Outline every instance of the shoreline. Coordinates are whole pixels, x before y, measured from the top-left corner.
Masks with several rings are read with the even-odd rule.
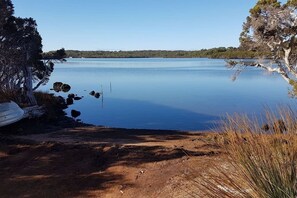
[[[235,47],[217,47],[217,48],[194,50],[123,50],[115,51],[93,50],[70,50],[72,49],[65,50],[67,57],[80,58],[153,58],[157,58],[155,57],[162,58],[213,58],[230,59],[254,58],[266,56],[264,57],[271,57],[270,52],[261,51],[259,52],[255,52],[248,50]],[[45,53],[46,54],[53,54],[53,50]]]
[[[47,123],[45,122],[35,121],[36,124],[33,127],[32,123],[35,120],[24,119],[8,126],[0,127],[0,134],[10,135],[8,134],[17,135],[19,134],[24,135],[37,134],[50,133],[53,131],[70,129],[78,127],[83,127],[98,128],[114,130],[119,131],[134,132],[141,131],[145,132],[146,131],[150,132],[151,131],[158,132],[161,134],[169,134],[178,132],[179,133],[218,133],[220,132],[213,129],[197,130],[190,130],[168,129],[159,129],[137,128],[114,127],[111,126],[97,125],[81,122],[79,122],[72,118],[66,115],[59,118],[58,122],[51,122]],[[41,133],[40,130],[45,130]]]
[[[47,197],[154,197],[183,197],[187,195],[183,189],[187,188],[196,192],[195,187],[192,182],[200,173],[210,167],[212,163],[221,160],[221,149],[216,143],[217,134],[212,133],[166,130],[148,130],[111,128],[88,125],[83,125],[64,120],[63,128],[57,123],[45,126],[33,127],[34,131],[25,131],[31,129],[25,129],[18,133],[8,135],[2,131],[0,135],[0,178],[4,181],[0,187],[1,197],[19,197],[25,195],[32,197],[39,197],[43,195]],[[185,175],[185,171],[191,169],[198,171],[193,174]],[[40,130],[44,133],[36,133]]]

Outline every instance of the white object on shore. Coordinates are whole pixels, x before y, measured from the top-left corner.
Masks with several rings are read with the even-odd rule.
[[[0,103],[0,127],[8,125],[16,122],[24,118],[25,117],[25,113],[23,109],[22,109],[15,103],[11,101],[12,102]]]

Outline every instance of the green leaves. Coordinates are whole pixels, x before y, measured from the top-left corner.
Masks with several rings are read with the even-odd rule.
[[[288,6],[297,7],[297,0],[288,0],[287,4],[286,5]]]
[[[14,8],[12,3],[11,0],[0,0],[0,23],[4,23],[4,21],[5,21],[14,14]]]
[[[281,3],[276,0],[259,0],[255,6],[256,7],[254,7],[250,10],[250,14],[254,16],[260,15],[265,9],[265,7],[270,6],[274,7],[275,8],[279,8],[281,7]],[[295,1],[297,0],[293,0]]]

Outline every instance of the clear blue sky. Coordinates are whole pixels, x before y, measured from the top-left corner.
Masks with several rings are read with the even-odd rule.
[[[254,6],[257,0],[12,0],[15,7],[15,15],[23,17],[33,17],[37,22],[39,31],[43,39],[43,51],[53,50],[63,47],[67,49],[90,50],[127,50],[154,49],[175,50],[179,49],[184,50],[193,50],[205,48],[219,47],[238,46],[239,44],[238,38],[241,31],[242,25],[248,15],[250,8]]]

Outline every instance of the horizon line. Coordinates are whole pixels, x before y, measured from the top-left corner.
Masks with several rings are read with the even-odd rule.
[[[223,47],[221,46],[219,47],[205,48],[189,50],[183,49],[173,49],[175,50],[171,49],[170,50],[168,49],[142,49],[126,50],[122,49],[118,50],[103,50],[105,49],[99,50],[101,49],[95,50],[86,50],[84,49],[85,50],[73,49],[66,49],[62,47],[66,51],[97,51],[114,52],[119,52],[124,51],[128,52],[141,51],[196,51],[207,50],[221,48],[227,48],[225,49],[232,48],[240,48],[238,47],[231,46],[227,47]],[[58,50],[57,48],[56,50],[52,50],[44,51],[46,54],[46,52],[50,52]]]

